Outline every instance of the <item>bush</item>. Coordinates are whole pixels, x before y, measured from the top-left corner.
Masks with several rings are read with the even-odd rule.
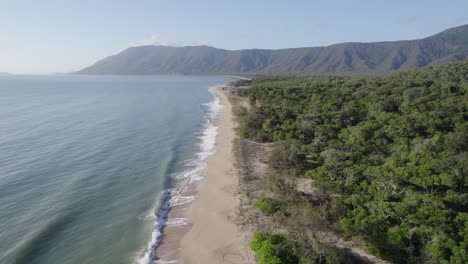
[[[276,234],[270,234],[263,232],[256,232],[253,237],[250,243],[250,247],[258,258],[258,264],[289,264],[298,263],[298,258],[288,252],[288,241],[286,235]]]
[[[269,157],[269,161],[277,168],[291,168],[298,172],[302,171],[304,166],[304,160],[305,156],[301,152],[301,143],[297,140],[286,140],[284,141],[275,142],[273,148]]]
[[[255,204],[256,208],[260,210],[262,212],[268,215],[270,215],[280,210],[281,208],[281,202],[275,200],[270,198],[261,198],[257,200]]]
[[[381,257],[381,253],[379,249],[380,248],[378,248],[374,246],[368,245],[364,245],[363,247],[365,251],[371,254],[376,256]]]
[[[273,234],[262,232],[256,232],[253,237],[250,243],[250,246],[258,259],[258,264],[275,264],[279,263],[286,264],[298,264],[315,263],[319,264],[332,263],[341,263],[346,264],[363,263],[353,256],[337,248],[324,245],[315,240],[309,240],[299,241],[291,235]]]
[[[247,97],[248,95],[248,89],[242,88],[236,90],[236,95],[242,97]]]

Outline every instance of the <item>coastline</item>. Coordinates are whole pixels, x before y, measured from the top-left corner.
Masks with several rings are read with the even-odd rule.
[[[239,76],[233,75],[223,75],[227,77],[237,78],[241,80],[251,80],[251,78]]]
[[[231,106],[225,93],[219,87],[214,91],[220,99],[224,107],[220,117],[219,132],[216,138],[215,153],[208,158],[207,163],[208,165],[203,174],[205,178],[199,185],[197,198],[190,206],[187,214],[192,223],[192,227],[182,239],[181,244],[182,259],[184,263],[244,263],[239,244],[239,232],[234,221],[236,211],[239,201],[236,195],[237,189],[237,180],[232,151],[233,141],[235,137],[233,116]]]
[[[157,249],[157,263],[225,263],[236,264],[244,263],[245,245],[241,245],[240,238],[240,232],[234,222],[239,204],[237,193],[237,187],[238,181],[234,164],[234,156],[232,150],[235,136],[234,123],[231,106],[226,94],[222,89],[223,85],[213,89],[214,95],[223,106],[217,118],[217,132],[213,152],[206,160],[206,166],[202,171],[203,181],[193,181],[185,187],[180,194],[181,197],[194,197],[184,202],[173,205],[168,213],[166,223],[163,229],[160,243]]]

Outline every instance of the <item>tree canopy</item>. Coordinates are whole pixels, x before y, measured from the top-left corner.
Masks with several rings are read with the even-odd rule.
[[[274,163],[294,170],[296,174],[310,176],[322,191],[337,194],[330,197],[336,216],[329,224],[331,228],[348,236],[360,236],[367,241],[367,250],[383,258],[400,263],[434,262],[439,263],[468,263],[468,60],[382,77],[352,77],[320,76],[254,80],[251,87],[242,93],[248,95],[252,108],[240,115],[239,135],[263,142],[275,142],[276,159]],[[271,200],[264,200],[258,203],[266,211],[271,212],[281,207],[271,204]]]

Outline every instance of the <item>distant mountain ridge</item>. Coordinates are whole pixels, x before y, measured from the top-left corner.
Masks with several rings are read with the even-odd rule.
[[[468,24],[453,28],[423,39],[386,42],[362,43],[344,43],[321,47],[280,49],[276,50],[261,49],[227,50],[206,46],[171,47],[167,46],[149,46],[131,47],[118,54],[106,58],[74,74],[144,75],[161,74],[383,74],[401,70],[417,68],[443,63],[461,60],[468,58]]]

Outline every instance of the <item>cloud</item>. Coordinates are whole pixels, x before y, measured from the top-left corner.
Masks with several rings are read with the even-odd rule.
[[[133,41],[129,44],[133,47],[149,45],[158,46],[172,46],[177,47],[186,46],[190,46],[207,45],[207,41],[195,40],[183,40],[177,37],[168,37],[157,35],[153,35],[148,38],[136,41]]]

